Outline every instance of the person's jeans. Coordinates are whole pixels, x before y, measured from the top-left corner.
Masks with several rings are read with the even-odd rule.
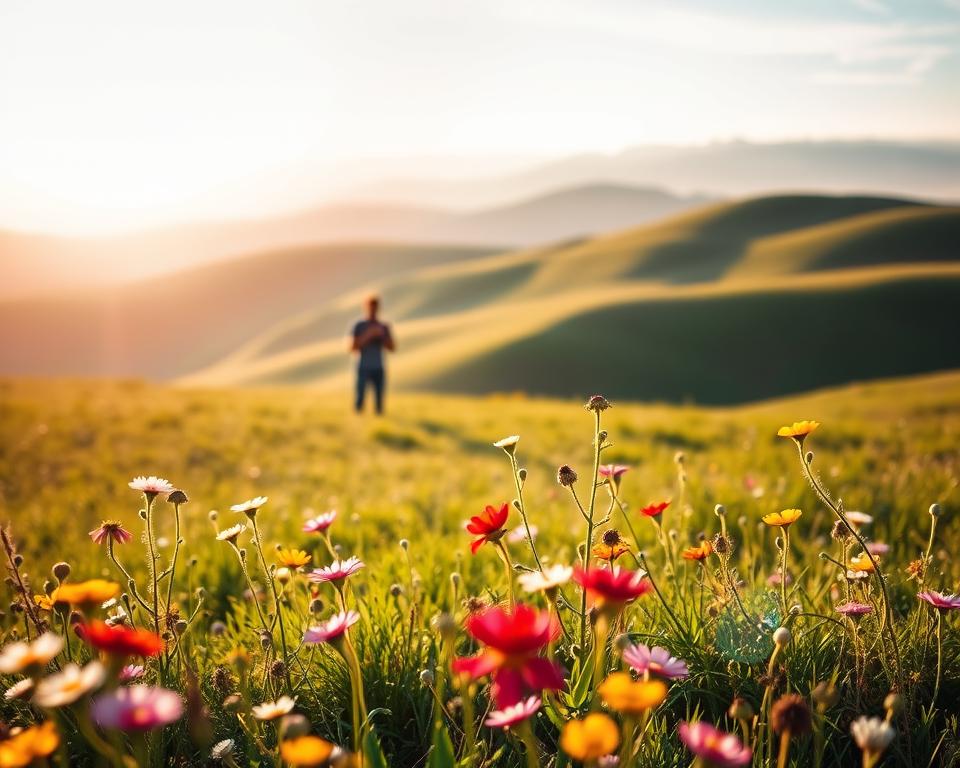
[[[383,412],[383,401],[385,378],[385,372],[383,368],[373,369],[369,369],[359,368],[357,372],[356,394],[355,407],[357,412],[361,412],[364,406],[365,396],[368,385],[372,385],[374,389],[376,410],[378,414]]]

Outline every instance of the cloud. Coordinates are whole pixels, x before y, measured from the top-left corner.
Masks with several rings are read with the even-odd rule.
[[[892,12],[889,7],[879,0],[851,0],[852,4],[858,8],[872,14],[884,15],[888,15]]]

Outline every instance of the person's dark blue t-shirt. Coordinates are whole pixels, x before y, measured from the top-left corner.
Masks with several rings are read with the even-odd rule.
[[[371,340],[359,350],[359,368],[366,370],[378,370],[383,368],[383,351],[384,341],[390,337],[390,330],[389,325],[378,321],[362,320],[353,325],[353,338],[357,339],[373,326],[380,326],[383,330],[383,336]]]

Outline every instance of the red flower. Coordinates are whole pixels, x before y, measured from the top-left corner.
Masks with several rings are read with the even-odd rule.
[[[473,679],[491,675],[493,684],[492,692],[499,710],[516,704],[531,694],[539,694],[543,689],[562,690],[565,685],[561,666],[538,655],[559,633],[559,627],[548,611],[540,611],[525,604],[518,604],[512,612],[499,606],[471,615],[466,622],[466,631],[486,646],[477,656],[455,659],[452,666],[454,673],[466,675]]]
[[[608,604],[618,607],[652,590],[652,585],[644,571],[631,571],[615,566],[611,568],[595,568],[584,570],[578,566],[574,572],[574,581],[583,586],[596,603],[601,605]]]
[[[509,514],[509,506],[505,502],[498,510],[488,504],[480,515],[472,517],[466,528],[467,532],[481,536],[472,542],[471,551],[474,555],[485,541],[497,541],[505,534],[504,526]]]
[[[128,628],[123,626],[111,626],[101,621],[96,620],[82,625],[81,637],[90,645],[109,654],[116,656],[157,656],[163,651],[165,644],[161,638],[152,632],[145,630]]]
[[[641,509],[642,514],[649,517],[657,517],[670,505],[669,501],[665,502],[653,503]]]

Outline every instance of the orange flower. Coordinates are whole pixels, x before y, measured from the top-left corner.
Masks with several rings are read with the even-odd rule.
[[[791,438],[801,444],[806,437],[821,425],[818,421],[797,421],[790,425],[782,427],[777,431],[777,436]]]
[[[601,542],[594,546],[592,550],[592,554],[599,559],[612,562],[622,555],[629,551],[629,546],[616,529],[609,529],[602,534],[601,538]]]
[[[335,745],[311,734],[290,739],[283,740],[280,745],[280,753],[282,760],[295,768],[310,768],[326,763],[335,750]]]
[[[763,522],[771,526],[786,528],[798,520],[802,513],[801,509],[787,509],[780,512],[775,512],[767,514],[762,517]]]
[[[850,570],[858,572],[873,572],[875,569],[874,563],[866,553],[862,553],[851,558],[848,565]]]
[[[42,724],[26,729],[7,739],[0,742],[0,766],[6,767],[17,768],[30,765],[36,760],[50,756],[59,746],[60,738],[53,721],[48,720]]]
[[[312,556],[301,550],[289,549],[285,548],[279,550],[277,554],[277,560],[284,567],[295,570],[308,564]]]
[[[613,709],[624,714],[633,715],[640,715],[660,705],[667,696],[667,688],[664,682],[658,679],[634,681],[629,672],[613,672],[600,685],[598,690],[605,703]]]
[[[712,543],[708,540],[704,540],[699,546],[693,546],[685,548],[680,555],[685,559],[693,561],[704,561],[713,551]]]
[[[50,597],[52,603],[67,603],[71,605],[97,605],[115,597],[121,592],[118,584],[101,579],[93,579],[87,581],[75,583],[63,583],[53,591]]]
[[[560,746],[570,757],[580,761],[596,760],[612,753],[617,749],[620,739],[619,729],[616,724],[609,716],[599,713],[591,713],[582,720],[571,720],[564,725],[560,738]]]

